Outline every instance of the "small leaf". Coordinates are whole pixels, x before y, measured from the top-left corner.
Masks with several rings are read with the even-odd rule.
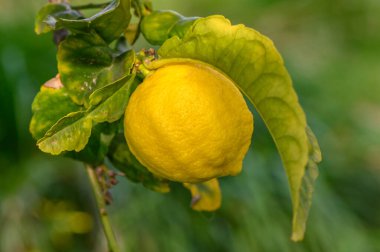
[[[132,181],[138,183],[142,183],[146,187],[152,190],[163,193],[169,192],[170,190],[168,182],[164,180],[157,177],[150,172],[138,161],[130,151],[126,142],[123,134],[119,134],[119,135],[115,137],[110,147],[110,150],[108,155],[110,160],[115,167],[124,173],[128,179]]]
[[[159,10],[153,12],[142,19],[142,21],[140,25],[141,31],[147,41],[153,45],[159,45],[168,38],[170,31],[173,27],[177,23],[182,20],[183,16],[176,12],[171,10]]]
[[[135,24],[130,24],[126,30],[125,29],[124,35],[127,40],[129,44],[134,45],[137,40],[139,36],[140,32],[140,24],[141,21],[138,22],[140,23]]]
[[[56,29],[56,24],[60,18],[74,20],[78,19],[82,17],[81,13],[75,10],[71,9],[70,5],[65,3],[59,3],[57,4],[49,3],[42,7],[36,16],[35,27],[35,32],[38,34],[49,32]]]
[[[75,103],[88,105],[88,98],[91,93],[97,89],[109,84],[129,74],[134,62],[134,54],[133,50],[128,51],[120,54],[112,50],[100,36],[93,32],[92,33],[73,35],[70,36],[60,44],[57,55],[58,63],[58,68],[63,84],[67,89],[71,97]]]
[[[83,149],[86,145],[91,134],[92,123],[91,119],[85,117],[85,112],[80,111],[71,113],[64,117],[60,120],[46,133],[44,137],[40,139],[37,143],[38,147],[44,152],[51,153],[49,154],[57,155],[64,151],[79,151]]]
[[[293,205],[293,228],[294,240],[302,240],[305,229],[305,223],[310,206],[314,180],[316,176],[317,164],[320,160],[312,157],[309,153],[320,153],[319,148],[308,135],[307,125],[305,115],[299,103],[298,98],[293,88],[291,80],[280,55],[274,46],[271,40],[254,30],[243,25],[232,26],[228,20],[221,16],[212,16],[197,20],[182,38],[175,36],[165,42],[157,53],[163,58],[181,58],[198,60],[213,66],[230,77],[254,105],[271,133],[281,157],[288,177]]]
[[[200,183],[195,184],[187,183],[182,184],[191,192],[192,197],[191,206],[193,210],[200,211],[214,211],[220,208],[221,202],[221,192],[219,184],[218,179],[214,178],[214,179]]]
[[[37,17],[38,24],[45,23],[49,27],[39,25],[39,30],[43,29],[44,32],[52,30],[68,29],[74,33],[85,33],[92,30],[96,32],[103,39],[108,43],[118,38],[128,26],[131,17],[130,8],[131,0],[114,0],[102,10],[91,17],[79,19],[74,16],[57,15],[63,11],[77,12],[72,11],[69,5],[65,4],[51,4],[41,10],[39,15]],[[54,13],[59,13],[56,15],[48,15],[53,12]]]
[[[72,112],[81,110],[81,106],[79,106],[72,101],[69,96],[66,89],[62,85],[60,81],[59,77],[55,77],[44,84],[41,88],[40,92],[36,96],[33,102],[32,107],[33,116],[30,123],[30,131],[32,135],[35,139],[39,139],[43,137],[48,129],[49,129],[60,119],[64,116]]]

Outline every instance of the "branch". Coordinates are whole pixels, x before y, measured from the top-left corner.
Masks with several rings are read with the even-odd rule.
[[[120,250],[117,243],[116,238],[112,229],[108,215],[106,211],[106,203],[95,171],[90,165],[86,165],[86,169],[95,198],[99,212],[101,221],[106,238],[108,242],[109,252],[120,252]]]

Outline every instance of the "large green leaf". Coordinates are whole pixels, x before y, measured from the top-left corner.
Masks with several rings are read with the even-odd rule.
[[[118,38],[124,31],[127,27],[131,18],[130,8],[131,4],[131,0],[114,0],[102,10],[89,18],[83,18],[79,19],[80,13],[74,10],[67,4],[62,3],[60,4],[48,4],[39,11],[36,20],[36,32],[39,33],[47,32],[51,30],[68,29],[75,33],[89,32],[91,29],[97,33],[108,43]]]
[[[114,167],[125,173],[126,177],[130,180],[137,183],[142,183],[146,187],[152,190],[163,193],[171,191],[170,190],[168,182],[154,175],[136,159],[129,149],[123,134],[118,134],[113,140],[111,144],[110,149],[108,156]]]
[[[84,149],[89,139],[93,125],[93,123],[112,122],[119,120],[123,114],[130,95],[134,87],[134,75],[129,75],[111,84],[107,89],[112,89],[112,95],[107,94],[95,105],[90,107],[87,111],[82,111],[70,113],[55,123],[37,143],[38,147],[43,151],[51,154],[56,155],[66,151],[74,151],[78,152]]]
[[[317,164],[320,160],[320,151],[316,140],[309,135],[305,116],[292,85],[291,79],[285,67],[282,59],[271,40],[254,30],[243,25],[232,26],[228,20],[221,16],[212,16],[197,20],[182,38],[175,36],[165,42],[158,52],[159,56],[164,59],[173,58],[182,58],[202,61],[215,67],[230,77],[253,104],[267,126],[278,149],[288,177],[293,205],[293,240],[301,240],[304,234],[306,221],[311,201],[311,196],[317,172]],[[319,157],[315,158],[315,153],[319,153]]]
[[[102,38],[96,32],[90,32],[92,33],[72,35],[62,42],[59,47],[57,56],[58,62],[58,68],[63,84],[67,89],[73,101],[79,104],[83,104],[87,106],[89,95],[97,89],[107,85],[117,80],[129,72],[134,62],[134,51],[132,50],[120,53],[112,50]]]

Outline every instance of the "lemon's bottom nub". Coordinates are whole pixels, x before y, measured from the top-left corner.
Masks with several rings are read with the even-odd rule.
[[[249,147],[253,130],[253,117],[242,95],[233,82],[220,72],[205,64],[189,62],[164,65],[148,76],[132,95],[126,109],[124,127],[126,140],[130,149],[137,159],[153,173],[168,180],[193,183],[207,180],[217,177],[237,174],[241,171],[243,159]]]

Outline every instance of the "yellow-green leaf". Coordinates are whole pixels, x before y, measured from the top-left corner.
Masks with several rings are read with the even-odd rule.
[[[92,123],[91,119],[85,117],[85,112],[75,112],[71,113],[64,117],[60,120],[46,133],[44,137],[37,142],[38,147],[43,151],[54,155],[58,155],[63,151],[79,151],[83,149],[86,145],[91,134]]]
[[[315,154],[320,152],[317,142],[308,132],[305,114],[300,105],[289,75],[286,69],[282,58],[271,40],[253,29],[240,25],[232,26],[228,20],[222,16],[212,16],[198,19],[187,31],[183,37],[175,36],[166,41],[158,51],[159,56],[164,59],[175,58],[181,58],[197,60],[210,64],[229,76],[252,103],[262,118],[269,130],[277,147],[288,177],[293,207],[293,240],[301,240],[304,234],[306,221],[311,202],[311,197],[317,172],[317,164],[320,160]]]
[[[214,178],[214,179],[207,181],[199,183],[194,184],[190,183],[184,183],[183,185],[190,191],[192,196],[191,205],[192,209],[199,211],[214,211],[220,208],[222,196],[219,184],[218,179]]]

